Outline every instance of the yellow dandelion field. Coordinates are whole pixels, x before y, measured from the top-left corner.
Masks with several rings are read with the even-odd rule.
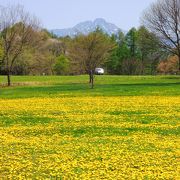
[[[180,179],[180,150],[179,128],[180,112],[180,97],[176,96],[136,96],[108,97],[99,96],[95,97],[78,97],[44,98],[0,99],[0,179],[101,179]]]

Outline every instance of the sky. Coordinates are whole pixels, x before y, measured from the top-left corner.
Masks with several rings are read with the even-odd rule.
[[[140,26],[140,18],[143,12],[151,3],[157,0],[0,0],[0,6],[5,6],[19,4],[24,6],[25,10],[38,17],[44,28],[51,29],[56,29],[67,28],[72,27],[81,22],[89,20],[93,20],[97,18],[103,18],[107,21],[113,23],[123,30],[128,30],[133,27],[137,27]]]

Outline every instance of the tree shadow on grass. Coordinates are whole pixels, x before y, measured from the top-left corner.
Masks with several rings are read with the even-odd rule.
[[[0,94],[0,98],[20,98],[37,97],[41,97],[72,96],[94,96],[98,95],[107,96],[115,95],[119,96],[134,95],[162,95],[160,94],[165,95],[173,95],[175,92],[175,95],[180,95],[180,82],[166,83],[161,83],[157,82],[159,83],[145,83],[117,84],[119,83],[113,84],[95,84],[95,85],[94,89],[90,89],[90,88],[89,84],[82,83],[66,84],[58,84],[50,86],[49,85],[41,86],[25,86],[21,87],[21,86],[9,88],[5,88],[1,89]]]
[[[97,92],[101,92],[105,95],[107,95],[109,92],[109,95],[121,95],[126,96],[126,95],[130,96],[135,95],[173,95],[180,95],[180,82],[177,82],[173,83],[146,83],[122,84],[103,84],[95,86],[95,91]],[[97,90],[96,88],[97,86]]]

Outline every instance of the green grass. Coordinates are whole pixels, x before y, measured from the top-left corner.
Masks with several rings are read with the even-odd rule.
[[[105,96],[132,96],[130,95],[137,96],[142,95],[149,96],[147,95],[170,96],[180,96],[180,76],[107,76],[109,75],[103,76],[95,76],[95,85],[94,89],[90,89],[90,85],[88,83],[88,76],[84,75],[82,76],[12,76],[12,87],[7,87],[3,86],[0,90],[0,98],[16,98],[39,97],[46,97],[69,96],[100,96],[98,95]],[[6,84],[6,77],[1,76],[0,81],[2,84]]]

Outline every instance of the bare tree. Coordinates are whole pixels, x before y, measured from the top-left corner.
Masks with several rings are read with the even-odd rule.
[[[173,54],[177,55],[179,60],[179,72],[180,70],[180,0],[159,0],[155,3],[154,3],[144,12],[142,20],[143,24],[154,33],[155,33],[160,40],[163,48],[164,48]]]
[[[73,66],[77,68],[79,72],[85,72],[89,74],[89,83],[91,83],[91,88],[93,88],[94,84],[94,72],[95,68],[103,64],[109,55],[112,50],[115,46],[115,45],[108,36],[104,34],[99,30],[98,30],[94,32],[93,32],[86,36],[84,35],[80,35],[75,38],[72,42],[69,49],[69,55],[72,61],[73,65]]]
[[[11,80],[10,78],[14,63],[18,58],[18,57],[22,52],[24,47],[28,46],[31,42],[32,44],[33,38],[34,30],[37,30],[39,26],[38,27],[39,23],[37,19],[29,14],[29,13],[25,12],[22,6],[18,5],[17,6],[1,7],[0,10],[0,37],[2,42],[3,50],[3,56],[2,60],[3,68],[6,73],[9,87],[11,84]]]

